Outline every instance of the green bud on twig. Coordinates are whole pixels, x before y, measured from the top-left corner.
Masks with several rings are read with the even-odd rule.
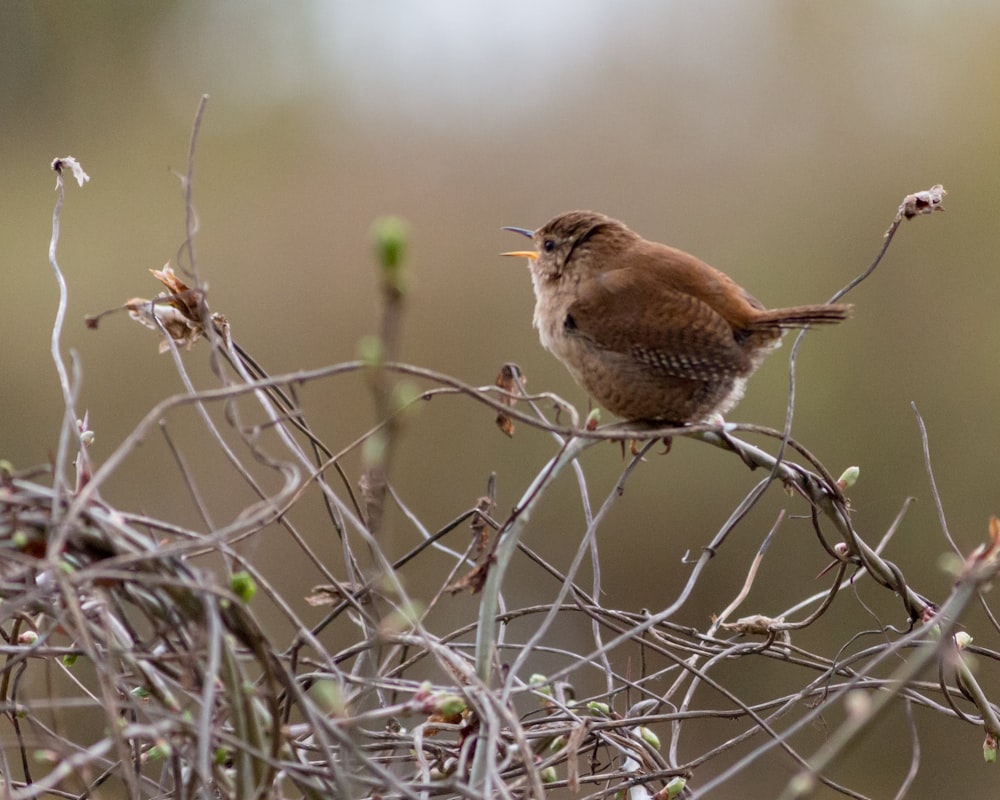
[[[611,709],[609,705],[605,703],[597,701],[592,701],[587,703],[587,709],[593,716],[609,716],[611,712]]]
[[[146,761],[160,761],[169,757],[172,753],[172,748],[169,743],[162,741],[152,746],[145,752],[144,757]]]
[[[392,389],[392,411],[402,411],[411,407],[421,397],[422,393],[419,387],[415,382],[407,380],[400,380]]]
[[[851,466],[844,470],[837,482],[841,488],[849,488],[855,485],[860,475],[860,468],[857,466]]]
[[[382,360],[382,345],[381,341],[377,336],[371,335],[366,335],[359,340],[358,347],[358,352],[360,359],[370,366],[378,366]]]
[[[372,226],[372,237],[385,291],[401,296],[405,290],[402,268],[407,244],[408,226],[400,217],[389,216],[376,219]]]
[[[659,737],[649,728],[645,726],[640,726],[636,729],[640,736],[644,741],[655,749],[659,750],[661,745]]]
[[[363,462],[368,468],[379,467],[384,463],[385,459],[387,443],[385,431],[381,429],[373,432],[362,444],[362,452]]]
[[[433,700],[434,711],[444,717],[451,717],[459,715],[467,709],[467,705],[464,699],[460,696],[456,694],[445,692],[434,693]]]
[[[344,716],[348,710],[343,688],[337,681],[322,679],[316,681],[310,688],[310,695],[327,715],[334,717]]]
[[[256,593],[257,588],[255,582],[248,572],[244,571],[239,571],[230,576],[230,589],[245,603],[250,602]]]

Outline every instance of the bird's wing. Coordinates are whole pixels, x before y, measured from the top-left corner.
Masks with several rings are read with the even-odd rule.
[[[729,323],[715,310],[691,295],[665,285],[661,281],[637,279],[633,271],[611,270],[580,284],[578,298],[569,308],[563,323],[567,335],[583,337],[599,348],[629,356],[647,368],[678,378],[706,381],[747,374],[751,366],[749,358],[740,346]]]

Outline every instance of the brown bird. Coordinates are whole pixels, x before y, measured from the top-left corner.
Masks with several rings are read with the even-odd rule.
[[[785,329],[840,322],[850,314],[851,306],[844,304],[809,305],[769,310],[726,275],[684,251],[646,240],[615,219],[590,211],[573,211],[557,216],[538,229],[504,228],[531,237],[537,250],[503,253],[528,258],[536,300],[534,320],[542,345],[560,359],[576,379],[599,404],[625,420],[675,424],[697,422],[732,409],[743,396],[746,381],[771,351],[778,347]]]

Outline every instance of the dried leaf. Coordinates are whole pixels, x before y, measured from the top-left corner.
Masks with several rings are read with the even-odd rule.
[[[783,623],[784,618],[780,617],[775,619],[764,615],[753,615],[747,617],[741,618],[734,623],[723,623],[722,627],[728,630],[732,630],[744,635],[770,635],[773,625]]]
[[[510,438],[513,437],[515,429],[514,425],[510,417],[506,414],[502,412],[498,412],[496,419],[496,423],[501,431],[503,433]]]
[[[90,176],[85,172],[77,160],[72,155],[54,159],[51,165],[52,169],[57,173],[57,189],[61,181],[62,173],[64,169],[69,169],[80,187],[90,180]]]
[[[494,505],[492,498],[488,496],[482,496],[477,502],[475,513],[473,513],[470,527],[477,540],[473,552],[473,557],[477,560],[486,550],[489,543],[489,537],[487,521],[487,515],[492,512]]]
[[[498,375],[494,385],[513,395],[521,395],[521,386],[527,381],[515,365],[505,364]],[[509,416],[502,411],[497,413],[496,423],[502,432],[509,437],[513,436],[515,429],[513,422]],[[499,397],[501,403],[509,407],[513,407],[517,401],[516,397],[505,394]]]
[[[178,278],[169,263],[161,270],[149,270],[169,291],[162,292],[152,299],[134,298],[125,303],[131,317],[141,324],[156,331],[164,330],[177,345],[189,350],[204,333],[200,312],[200,305],[203,299],[203,292],[189,287]],[[160,343],[159,352],[163,353],[170,349],[169,343],[165,340]],[[222,319],[219,315],[213,315],[213,320]]]
[[[467,590],[471,593],[475,594],[480,592],[484,586],[490,568],[494,562],[495,557],[491,555],[478,565],[463,576],[446,587],[446,591],[452,594]]]
[[[360,587],[353,584],[334,585],[330,584],[314,585],[304,599],[307,604],[314,607],[336,605],[346,599],[345,590],[352,593],[356,592]],[[370,597],[366,594],[361,598],[360,603],[370,602]]]
[[[905,197],[899,208],[898,214],[908,219],[921,214],[929,214],[943,209],[942,202],[944,197],[947,193],[943,186],[939,184],[930,189],[911,194]]]

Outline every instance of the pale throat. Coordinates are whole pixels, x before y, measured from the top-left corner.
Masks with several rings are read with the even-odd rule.
[[[561,332],[566,312],[574,300],[576,292],[576,286],[579,282],[579,275],[573,272],[558,274],[546,273],[534,266],[530,271],[536,301],[533,318],[533,325],[538,330],[541,343],[546,350],[559,354],[558,339]]]

